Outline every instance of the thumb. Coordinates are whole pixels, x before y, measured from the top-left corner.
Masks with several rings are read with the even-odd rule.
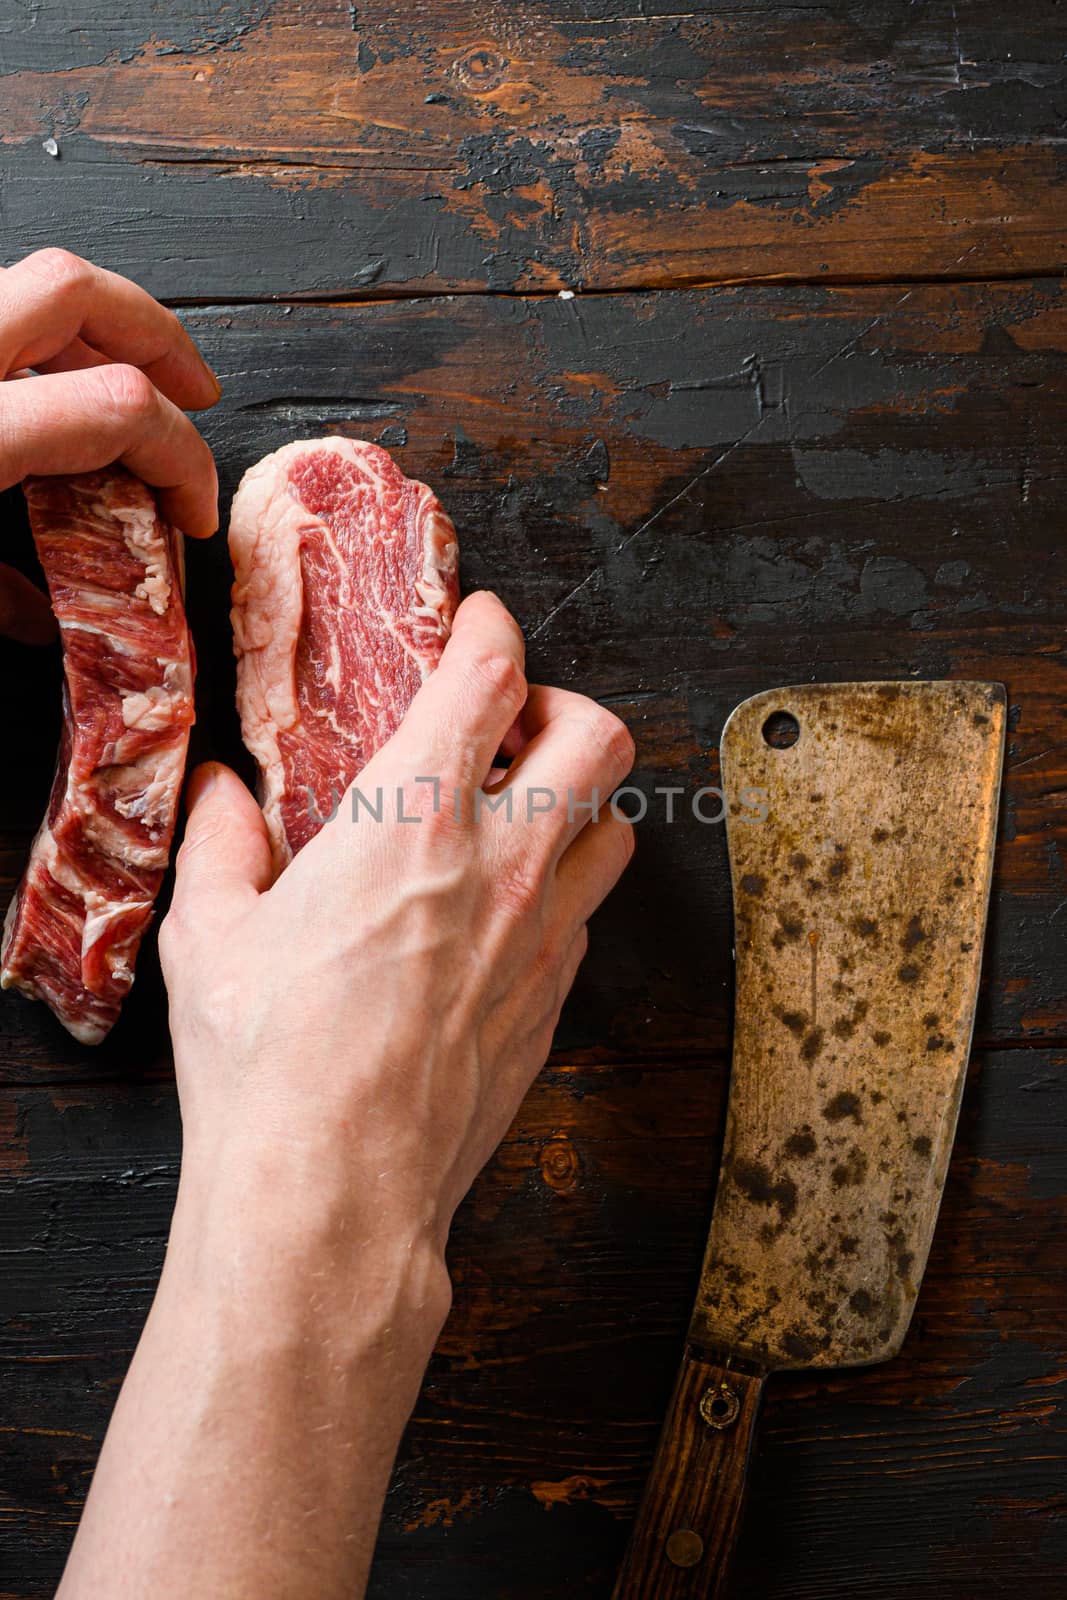
[[[195,768],[187,788],[188,817],[184,841],[177,857],[175,890],[171,904],[179,919],[193,925],[215,906],[253,900],[272,885],[273,873],[269,841],[261,811],[252,795],[233,771],[220,763],[210,762]]]

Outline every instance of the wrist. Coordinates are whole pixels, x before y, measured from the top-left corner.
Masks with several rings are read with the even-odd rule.
[[[292,1149],[277,1150],[265,1141],[243,1151],[233,1142],[209,1158],[194,1147],[185,1153],[163,1280],[204,1303],[225,1302],[229,1317],[250,1339],[328,1344],[334,1358],[362,1362],[375,1353],[399,1368],[413,1366],[421,1373],[451,1307],[451,1289],[439,1229],[401,1204],[392,1204],[348,1162],[342,1175],[317,1160],[300,1161]]]
[[[448,1305],[448,1282],[440,1250],[428,1231],[370,1225],[361,1210],[340,1203],[341,1189],[319,1176],[292,1187],[293,1165],[267,1140],[249,1157],[238,1161],[232,1142],[210,1163],[193,1140],[187,1150],[164,1271],[104,1448],[78,1546],[77,1593],[111,1592],[116,1568],[129,1575],[122,1594],[144,1591],[139,1555],[151,1562],[151,1588],[170,1594],[318,1594],[329,1597],[361,1593],[388,1475]]]

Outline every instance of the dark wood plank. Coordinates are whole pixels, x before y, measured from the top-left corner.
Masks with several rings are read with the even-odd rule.
[[[692,793],[715,780],[721,723],[740,698],[777,683],[871,676],[985,676],[1007,682],[1012,713],[1004,814],[978,1035],[987,1047],[973,1065],[946,1201],[915,1323],[900,1360],[868,1371],[771,1381],[737,1570],[737,1592],[778,1600],[951,1600],[1023,1587],[1034,1600],[1059,1600],[1066,1561],[1063,1325],[1067,738],[1062,550],[1067,320],[1062,274],[1067,236],[1062,124],[1067,18],[1055,0],[1009,9],[985,0],[694,3],[654,0],[536,0],[530,5],[328,0],[41,0],[0,16],[2,259],[61,241],[184,303],[231,302],[188,316],[227,387],[206,425],[229,496],[243,467],[287,438],[334,429],[380,439],[441,492],[462,530],[465,583],[498,586],[528,630],[533,671],[594,693],[624,714],[639,739],[638,785],[682,787],[675,824],[654,804],[631,877],[602,914],[551,1065],[461,1214],[453,1250],[457,1303],[411,1425],[389,1499],[372,1595],[423,1600],[609,1595],[679,1359],[711,1201],[723,1103],[731,970],[724,839],[689,810]],[[0,997],[0,1600],[51,1594],[163,1255],[180,1139],[158,969],[149,948],[124,1022],[97,1054],[75,1047],[41,1009]],[[47,792],[57,721],[57,660],[0,643],[5,762],[0,794],[0,889],[11,890]],[[229,566],[219,541],[191,552],[192,611],[201,659],[197,750],[240,761],[225,613]],[[817,287],[550,298],[555,289],[629,289],[800,278]],[[239,306],[237,300],[422,296],[444,289],[463,298],[325,308]],[[2,508],[6,559],[19,509],[10,496]],[[926,288],[918,279],[1027,279]]]
[[[966,675],[1006,682],[1012,711],[1001,842],[978,1036],[990,1044],[1065,1037],[1067,708],[1062,488],[1067,468],[1067,290],[1057,283],[989,286],[729,290],[565,301],[467,298],[334,309],[241,307],[188,315],[189,325],[222,375],[226,398],[204,421],[228,495],[244,467],[285,440],[334,428],[391,443],[404,470],[434,484],[461,528],[464,586],[496,586],[528,630],[531,672],[596,694],[626,717],[639,743],[637,782],[651,799],[633,872],[598,921],[591,954],[560,1034],[560,1047],[601,1057],[698,1053],[726,1046],[732,967],[723,829],[693,818],[693,795],[717,778],[717,743],[726,715],[747,694],[810,679]],[[166,1066],[164,998],[148,951],[127,1017],[95,1056],[72,1044],[40,1009],[6,996],[0,1006],[0,1076],[118,1074]],[[11,889],[47,793],[57,712],[56,678],[27,673],[27,650],[0,644],[0,694],[12,772],[0,795],[0,874]],[[223,540],[189,550],[190,604],[200,661],[198,751],[240,761],[227,616],[229,568]],[[673,824],[656,788],[680,787]]]
[[[407,1600],[466,1600],[480,1594],[527,1600],[609,1595],[680,1356],[709,1213],[723,1102],[721,1062],[594,1067],[557,1062],[534,1088],[507,1139],[461,1211],[451,1252],[457,1300],[410,1428],[389,1498],[372,1595]],[[970,1596],[977,1561],[985,1594],[1018,1585],[1036,1600],[1058,1600],[1067,1551],[1062,1485],[1067,1453],[1061,1394],[1067,1371],[1061,1287],[1067,1263],[1064,1229],[1067,1053],[1024,1049],[979,1056],[972,1067],[939,1229],[910,1335],[895,1362],[856,1372],[780,1375],[769,1382],[736,1578],[736,1592],[778,1600]],[[0,1091],[0,1247],[5,1265],[0,1357],[4,1394],[0,1447],[0,1592],[26,1600],[51,1594],[122,1373],[153,1291],[177,1175],[178,1124],[172,1087],[134,1084]]]
[[[228,0],[222,5],[132,0],[102,10],[85,0],[41,0],[0,22],[0,119],[6,252],[59,241],[143,279],[158,295],[219,298],[486,289],[641,287],[759,278],[866,279],[1059,272],[1067,239],[1061,107],[1067,76],[1067,18],[1055,0],[1035,0],[1021,13],[988,0],[863,0],[862,5],[762,0],[727,5],[541,0],[517,10],[505,0],[397,6],[396,0]],[[58,140],[58,160],[41,148],[46,136]]]

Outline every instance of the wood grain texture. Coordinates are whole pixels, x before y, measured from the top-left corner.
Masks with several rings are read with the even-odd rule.
[[[1067,14],[1052,0],[1007,9],[988,0],[745,0],[720,7],[661,0],[537,0],[531,5],[325,0],[41,0],[0,13],[0,258],[63,242],[175,299],[224,380],[224,403],[204,420],[228,497],[248,462],[293,436],[336,429],[379,440],[439,491],[462,530],[465,583],[497,586],[527,627],[533,673],[597,694],[631,724],[650,810],[629,879],[601,914],[549,1068],[460,1215],[452,1252],[457,1301],[408,1432],[386,1510],[371,1600],[547,1600],[610,1595],[669,1396],[700,1265],[721,1135],[732,977],[723,830],[692,815],[692,796],[717,780],[718,735],[737,702],[776,683],[880,677],[975,677],[1009,685],[1009,752],[989,943],[959,1140],[917,1313],[899,1359],[866,1372],[780,1375],[769,1386],[734,1588],[765,1600],[960,1600],[1008,1590],[1059,1600],[1067,1558],[1064,1316],[1067,1083],[1067,736],[1062,491],[1067,472],[1067,211],[1062,120]],[[158,970],[148,949],[126,1017],[97,1055],[78,1050],[41,1012],[5,996],[0,1020],[0,1600],[52,1594],[108,1416],[159,1272],[181,1145]],[[45,802],[58,723],[57,663],[0,642],[5,758],[0,786],[0,885],[10,890]],[[190,551],[191,609],[201,660],[197,751],[240,761],[220,541]],[[15,496],[6,499],[4,552],[33,567]]]
[[[717,1159],[731,996],[729,893],[723,829],[693,819],[691,795],[717,778],[716,750],[725,715],[748,694],[795,680],[953,674],[1006,682],[1012,710],[1001,838],[978,1037],[1006,1048],[982,1060],[964,1095],[964,1124],[916,1320],[900,1359],[865,1374],[785,1377],[771,1384],[736,1583],[773,1600],[968,1596],[975,1548],[988,1575],[1055,1600],[1067,1551],[1061,1487],[1067,1448],[1057,1402],[1067,1369],[1063,1322],[1064,957],[1064,610],[1061,490],[1067,434],[1067,309],[1060,283],[987,286],[742,289],[580,300],[466,299],[344,307],[233,307],[187,313],[187,322],[224,378],[225,401],[204,420],[229,495],[246,463],[294,434],[338,427],[390,443],[405,470],[434,482],[462,531],[465,586],[493,581],[527,627],[532,671],[592,692],[621,711],[638,737],[640,787],[681,787],[675,823],[650,810],[631,875],[594,924],[591,954],[561,1026],[554,1066],[464,1212],[453,1254],[458,1300],[410,1431],[387,1510],[374,1593],[425,1600],[609,1594],[665,1409],[700,1265]],[[9,1186],[1,1201],[4,1558],[19,1600],[50,1593],[161,1258],[179,1151],[159,975],[147,950],[127,1015],[99,1053],[78,1051],[41,1011],[7,996],[0,1010],[0,1125]],[[0,682],[9,762],[0,795],[0,860],[10,888],[47,794],[58,714],[55,672],[28,673],[26,653],[1,645]],[[222,542],[190,549],[191,613],[201,660],[198,751],[240,759],[225,614],[229,573]]]
[[[743,1511],[749,1460],[755,1438],[766,1375],[745,1372],[687,1346],[613,1598],[617,1600],[722,1600],[730,1593],[732,1563]]]
[[[603,918],[559,1044],[600,1058],[725,1050],[730,1016],[729,898],[723,828],[693,816],[697,790],[718,780],[718,740],[728,712],[747,696],[776,685],[813,680],[961,676],[1007,684],[1010,712],[1001,837],[977,1038],[986,1043],[1064,1039],[1061,972],[1067,970],[1065,766],[1067,703],[1062,485],[1067,469],[1067,296],[1060,283],[986,286],[726,290],[580,300],[465,299],[347,307],[233,307],[187,314],[187,323],[220,373],[226,397],[201,423],[216,452],[226,496],[248,463],[292,437],[338,428],[390,444],[403,470],[434,485],[461,532],[463,586],[495,585],[527,629],[531,672],[595,694],[626,718],[639,745],[636,780],[650,803],[634,866]],[[9,998],[0,1009],[0,1073],[14,1082],[41,1070],[63,1076],[159,1067],[167,1060],[160,991],[147,958],[127,1018],[90,1064],[39,1011]],[[25,652],[0,644],[9,757],[18,775],[0,794],[0,868],[11,885],[47,795],[57,714],[55,678],[25,680]],[[241,762],[227,624],[229,567],[222,541],[189,549],[190,609],[201,666],[195,750]],[[670,824],[664,788],[681,788]]]
[[[545,1599],[610,1595],[677,1370],[712,1201],[725,1077],[721,1062],[576,1065],[561,1057],[550,1066],[459,1215],[451,1255],[457,1299],[407,1435],[388,1501],[373,1596],[397,1600]],[[858,1372],[778,1375],[769,1383],[735,1577],[736,1592],[790,1600],[842,1600],[854,1594],[970,1597],[975,1559],[988,1590],[1015,1582],[1043,1600],[1055,1600],[1067,1557],[1062,1495],[1067,1439],[1062,1403],[1067,1364],[1063,1314],[1067,1053],[1029,1050],[979,1055],[972,1068],[942,1214],[915,1319],[899,1359]],[[0,1254],[4,1260],[0,1453],[0,1591],[36,1600],[52,1593],[114,1397],[150,1299],[162,1256],[177,1175],[178,1123],[172,1085],[131,1083],[8,1090],[0,1099]]]
[[[397,6],[396,0],[227,0],[222,6],[131,0],[103,12],[86,0],[42,0],[0,22],[0,139],[4,146],[3,214],[11,249],[75,236],[91,256],[140,276],[155,293],[184,298],[663,286],[761,278],[981,277],[1061,271],[1067,242],[1066,162],[1059,109],[1067,82],[1067,19],[1055,0],[1034,0],[1018,15],[989,0],[868,0],[862,5],[752,0],[733,5],[537,0],[518,9],[502,0]],[[46,136],[58,140],[58,160],[41,148]]]

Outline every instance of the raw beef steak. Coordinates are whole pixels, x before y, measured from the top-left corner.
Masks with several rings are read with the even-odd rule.
[[[244,740],[260,766],[260,796],[277,872],[315,834],[352,779],[395,731],[421,683],[440,660],[457,601],[457,545],[454,527],[428,486],[405,478],[386,451],[371,443],[333,437],[290,443],[246,472],[233,502],[229,538],[235,573],[232,616],[238,665],[238,697]]]
[[[6,920],[0,962],[0,984],[45,1001],[73,1036],[88,1045],[101,1041],[113,1024],[133,980],[136,955],[167,865],[193,718],[193,654],[181,594],[181,535],[161,520],[152,491],[122,467],[65,478],[29,479],[24,483],[33,533],[60,627],[64,659],[63,733],[49,806]]]

